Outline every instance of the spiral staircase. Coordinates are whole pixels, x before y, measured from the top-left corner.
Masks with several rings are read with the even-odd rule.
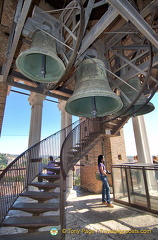
[[[1,227],[17,227],[27,229],[27,233],[14,234],[1,236],[3,240],[12,239],[45,239],[52,239],[52,235],[50,233],[50,229],[53,227],[57,228],[59,234],[53,236],[53,239],[65,239],[64,233],[63,235],[60,230],[66,227],[65,212],[66,200],[65,202],[66,183],[66,179],[68,171],[104,137],[118,136],[120,128],[127,122],[128,118],[120,118],[111,122],[97,122],[87,119],[76,126],[74,125],[69,126],[43,140],[30,148],[19,156],[12,162],[8,166],[0,175],[0,190],[1,194],[0,201],[1,215],[0,213],[1,223]],[[58,157],[54,158],[55,168],[49,167],[47,158],[50,154]],[[54,172],[56,174],[46,174],[47,170]],[[16,211],[20,212],[17,217]],[[65,137],[64,143],[62,141],[63,137]],[[60,152],[60,159],[58,156]],[[38,230],[44,228],[43,230]]]
[[[6,235],[1,237],[2,240],[27,239],[52,239],[50,232],[51,226],[56,227],[60,232],[56,236],[54,231],[53,239],[60,239],[64,240],[65,236],[60,231],[66,225],[65,214],[65,206],[66,178],[69,171],[86,154],[104,137],[110,137],[119,135],[119,130],[127,121],[129,117],[122,117],[137,101],[143,92],[147,98],[141,108],[145,106],[158,90],[157,76],[158,52],[157,28],[158,4],[156,0],[139,1],[118,0],[98,1],[44,1],[51,3],[53,8],[64,8],[58,19],[49,14],[43,9],[40,10],[38,6],[39,1],[24,1],[18,0],[16,5],[15,14],[12,26],[5,28],[5,26],[1,26],[4,37],[9,36],[7,48],[7,52],[3,67],[0,65],[0,76],[3,76],[3,83],[16,87],[59,99],[67,101],[72,94],[75,86],[74,78],[76,66],[86,57],[86,51],[92,48],[98,49],[98,57],[108,63],[106,67],[109,77],[109,82],[113,91],[121,92],[128,100],[130,104],[122,115],[110,115],[98,121],[88,119],[74,126],[69,126],[43,140],[30,148],[20,155],[11,163],[7,167],[0,175],[0,221],[2,227],[19,227],[29,230],[24,234]],[[45,33],[45,29],[49,29],[49,34],[54,40],[54,33],[59,47],[59,54],[66,66],[65,72],[56,84],[52,84],[45,82],[37,82],[23,75],[17,71],[15,62],[19,49],[28,48],[31,42],[34,31],[39,30]],[[129,100],[125,93],[121,89],[121,85],[136,76],[139,76],[142,87],[137,93],[133,100]],[[56,173],[55,175],[49,175],[45,173],[48,162],[48,158],[51,154],[54,158],[57,168],[51,169],[48,165],[47,169]],[[5,5],[3,0],[0,6],[2,12]],[[22,212],[24,214],[16,216],[16,211]],[[1,50],[3,50],[5,41],[2,41]],[[54,25],[61,35],[54,31]],[[50,230],[39,231],[46,227]],[[70,3],[65,7],[65,2]],[[14,216],[10,211],[14,211]]]

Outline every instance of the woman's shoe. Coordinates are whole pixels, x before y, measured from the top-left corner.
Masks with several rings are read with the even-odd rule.
[[[111,204],[112,203],[107,203],[107,206],[113,208],[115,206]]]
[[[107,205],[107,202],[102,202],[103,205]]]

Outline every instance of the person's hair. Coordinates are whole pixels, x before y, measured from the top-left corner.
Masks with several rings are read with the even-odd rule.
[[[103,155],[99,155],[98,158],[98,165],[102,162],[103,158]]]
[[[51,156],[49,156],[50,161],[53,161],[53,157]]]

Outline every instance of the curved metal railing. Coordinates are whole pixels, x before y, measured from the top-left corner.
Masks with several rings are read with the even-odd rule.
[[[77,121],[71,125],[44,139],[27,150],[20,155],[7,166],[0,175],[0,210],[1,208],[0,215],[0,223],[5,217],[9,209],[18,197],[21,192],[25,190],[27,186],[42,170],[48,163],[48,158],[51,154],[56,160],[60,155],[60,151],[64,140],[68,134],[80,121]]]
[[[68,135],[63,143],[61,150],[60,159],[61,163],[61,167],[63,174],[63,175],[65,179],[67,175],[69,170],[86,154],[84,153],[90,150],[89,147],[87,151],[87,149],[93,141],[95,139],[104,131],[105,131],[101,122],[97,122],[94,120],[90,119],[86,119],[74,128],[72,130]]]
[[[0,206],[1,210],[0,217],[0,221],[3,221],[9,210],[12,205],[18,197],[21,192],[25,190],[28,185],[42,170],[44,166],[48,164],[48,156],[51,155],[56,159],[57,159],[60,153],[60,216],[61,229],[66,228],[65,212],[66,200],[65,196],[66,186],[66,178],[68,173],[73,167],[85,154],[89,152],[92,147],[99,141],[99,137],[101,134],[105,134],[105,129],[108,127],[106,123],[98,122],[94,120],[90,119],[86,119],[80,123],[78,121],[71,125],[52,135],[38,143],[33,146],[23,153],[7,166],[7,167],[0,175]],[[118,129],[126,122],[126,118],[123,122],[115,124],[113,125],[118,125]],[[65,239],[65,235],[63,234],[62,239]]]
[[[85,153],[85,151],[90,144],[102,131],[102,126],[100,123],[87,119],[79,124],[79,121],[77,121],[73,124],[50,136],[36,144],[24,152],[8,165],[4,171],[0,175],[0,206],[1,210],[0,215],[0,221],[2,222],[9,210],[16,200],[21,192],[22,192],[27,188],[28,184],[32,182],[35,178],[42,170],[48,163],[48,156],[52,155],[56,160],[60,156],[60,165],[61,169],[60,174],[60,218],[61,228],[65,228],[66,223],[65,218],[65,205],[66,177],[68,172]],[[63,235],[63,240],[65,237]]]
[[[79,160],[91,149],[93,141],[102,133],[103,133],[103,124],[92,120],[86,119],[74,128],[72,130],[65,139],[62,146],[61,150],[60,159],[60,166],[61,170],[60,181],[60,211],[61,229],[65,229],[66,227],[65,209],[66,203],[66,198],[65,194],[66,190],[66,178],[68,173]],[[62,239],[66,239],[63,233],[62,235]]]

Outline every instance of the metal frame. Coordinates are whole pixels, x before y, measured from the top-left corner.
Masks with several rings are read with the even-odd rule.
[[[149,191],[148,186],[147,178],[146,174],[146,170],[157,170],[158,172],[158,165],[156,164],[132,164],[126,163],[128,164],[113,164],[112,167],[112,172],[114,175],[114,169],[118,169],[118,167],[121,171],[123,169],[125,170],[126,178],[126,182],[128,197],[128,202],[126,202],[122,200],[115,198],[115,191],[114,184],[115,178],[113,175],[113,193],[114,201],[119,203],[143,209],[154,213],[158,213],[158,210],[152,209],[151,207]],[[130,179],[131,183],[132,181],[132,177],[130,173],[130,176],[127,173],[127,169],[128,170],[131,172],[132,169],[138,169],[142,171],[143,178],[144,182],[145,190],[146,193],[147,207],[146,207],[132,203],[130,200],[130,196],[129,181],[127,177],[127,174]],[[157,199],[158,201],[158,197],[157,195]]]
[[[136,27],[138,29],[142,32],[155,47],[158,48],[158,38],[153,30],[149,25],[141,16],[130,3],[126,0],[122,1],[123,0],[116,0],[118,1],[112,0],[108,0],[109,3],[118,10],[123,17],[124,18],[127,20],[131,21]]]
[[[144,79],[148,74],[148,67],[151,62],[150,49],[149,44],[145,42],[146,36],[149,43],[151,40],[153,51],[153,57],[151,70],[157,66],[158,62],[158,50],[157,48],[158,38],[151,26],[152,21],[158,7],[158,3],[154,0],[139,14],[131,4],[127,1],[101,0],[96,2],[93,0],[88,2],[87,7],[84,9],[81,1],[74,0],[65,8],[58,19],[54,20],[52,16],[42,10],[42,16],[40,20],[40,14],[33,19],[29,18],[26,22],[28,12],[32,2],[31,0],[27,1],[19,0],[15,14],[12,30],[8,44],[8,55],[5,63],[2,68],[3,80],[6,84],[63,100],[67,100],[72,95],[75,73],[75,69],[79,63],[86,56],[86,52],[92,44],[97,50],[100,58],[104,59],[106,71],[107,70],[111,87],[119,89],[120,84],[124,82],[128,84],[129,79],[139,74],[144,76]],[[11,68],[14,63],[13,59],[22,32],[24,36],[29,29],[31,35],[33,31],[40,28],[43,31],[42,27],[38,23],[38,19],[42,24],[43,18],[50,22],[51,26],[57,22],[60,27],[61,24],[61,36],[52,34],[61,44],[59,50],[66,64],[66,69],[60,80],[54,84],[47,84],[34,82],[21,74],[11,69]],[[151,75],[142,89],[144,93],[152,98],[158,87],[156,77]],[[101,18],[89,26],[90,17],[91,13],[96,7],[106,5],[104,4],[110,5]],[[121,41],[126,37],[132,39],[132,42],[124,46]],[[112,121],[119,116],[114,115],[106,117],[105,122]],[[112,67],[112,62],[116,59],[120,60],[120,67],[116,64]],[[148,14],[152,14],[151,19],[148,24],[146,20],[145,20]],[[142,92],[138,92],[138,97],[136,97],[136,101],[131,103],[131,107],[137,101]],[[13,79],[16,77],[22,81],[22,83]],[[120,76],[116,76],[118,71],[121,72]],[[80,15],[80,19],[76,20],[78,14]],[[141,41],[139,43],[137,37],[140,37]],[[129,54],[126,56],[125,52],[129,51]],[[115,127],[119,129],[121,125]],[[38,12],[40,12],[37,7]]]

